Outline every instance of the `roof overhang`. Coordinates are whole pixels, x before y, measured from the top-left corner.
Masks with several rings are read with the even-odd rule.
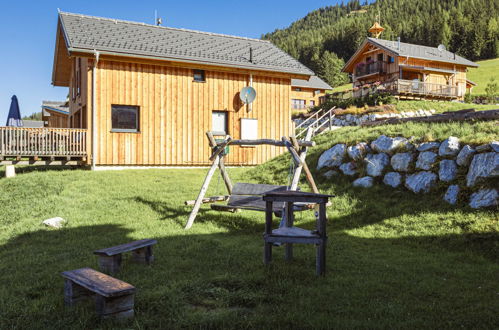
[[[55,86],[61,86],[68,87],[70,82],[71,70],[71,55],[68,50],[68,46],[67,40],[61,25],[60,18],[57,25],[56,39],[52,76],[52,84]]]
[[[364,53],[364,49],[370,44],[374,45],[384,50],[385,51],[397,56],[397,54],[382,45],[375,43],[370,40],[366,38],[362,43],[355,53],[350,58],[345,64],[341,71],[344,72],[349,73],[353,73],[354,69],[355,60],[362,54]]]
[[[59,114],[65,115],[69,115],[70,114],[69,111],[66,111],[55,108],[48,106],[42,106],[42,110],[51,112],[55,112]]]

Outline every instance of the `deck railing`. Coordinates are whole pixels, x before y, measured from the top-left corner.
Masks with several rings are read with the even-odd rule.
[[[71,157],[83,157],[87,156],[87,142],[86,144],[87,133],[87,129],[57,128],[35,128],[13,127],[0,127],[0,156],[15,156],[26,157],[30,156]]]
[[[377,62],[367,63],[365,64],[356,68],[355,73],[355,77],[360,77],[372,74],[379,73],[385,73],[386,71],[386,63],[381,61],[375,61]]]
[[[361,88],[353,92],[353,97],[359,97],[367,95],[374,92],[388,92],[395,95],[403,95],[421,97],[450,98],[458,98],[459,96],[458,87],[440,84],[423,82],[414,80],[407,80],[400,79],[389,82],[383,83],[374,89],[372,88]]]

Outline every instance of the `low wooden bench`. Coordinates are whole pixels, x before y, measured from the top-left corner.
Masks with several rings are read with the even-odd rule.
[[[133,260],[139,263],[150,264],[154,259],[152,251],[152,245],[157,244],[157,241],[153,239],[144,239],[112,247],[94,251],[94,254],[99,256],[98,262],[100,270],[107,273],[115,273],[119,272],[122,260],[122,253],[128,252],[132,252]]]
[[[106,318],[129,318],[134,316],[134,303],[135,287],[125,282],[102,273],[90,268],[75,269],[77,270],[66,271],[61,274],[65,278],[64,289],[64,300],[66,305],[71,306],[82,300],[94,297],[96,304],[96,310],[99,316]]]

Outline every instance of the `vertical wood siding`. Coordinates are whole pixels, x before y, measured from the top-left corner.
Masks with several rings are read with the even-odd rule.
[[[194,82],[192,69],[102,60],[98,63],[97,78],[97,151],[96,164],[101,165],[171,165],[186,166],[207,165],[210,152],[205,132],[212,129],[212,111],[228,111],[228,133],[235,139],[241,138],[241,118],[251,118],[258,119],[258,137],[279,139],[283,136],[289,136],[291,127],[290,98],[290,78],[279,78],[254,75],[253,83],[257,96],[250,113],[239,99],[239,91],[248,84],[248,74],[224,72],[206,71],[206,82]],[[227,164],[238,165],[256,165],[280,154],[285,150],[273,146],[245,147],[231,146]],[[111,108],[113,104],[140,106],[140,133],[123,133],[111,132]]]

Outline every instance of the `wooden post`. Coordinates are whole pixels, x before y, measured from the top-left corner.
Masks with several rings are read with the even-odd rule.
[[[220,158],[219,168],[223,179],[229,194],[233,193],[232,192],[232,183],[228,174],[225,168],[224,156]],[[206,132],[206,133],[209,143],[209,144],[212,149],[216,147],[217,145],[216,141],[213,135],[210,131]],[[232,140],[230,136],[227,137],[232,141]]]
[[[322,238],[321,243],[317,245],[316,250],[316,275],[325,275],[326,263],[326,246],[327,238],[325,233],[326,229],[326,207],[325,203],[320,203],[319,208],[319,218],[317,222],[317,226],[316,228]]]
[[[301,160],[296,151],[289,140],[285,137],[282,137],[282,140],[290,153],[297,167],[301,164],[305,172],[307,181],[308,181],[309,185],[314,193],[319,193],[319,192],[312,175],[305,161],[301,161]]]
[[[285,211],[286,215],[286,227],[290,228],[293,227],[294,218],[293,207],[294,202],[287,202]],[[285,248],[285,260],[290,262],[293,258],[293,244],[291,243],[286,243]]]
[[[266,214],[265,231],[265,235],[271,235],[272,233],[272,222],[273,216],[272,212],[273,206],[273,202],[271,201],[266,201]],[[264,242],[264,264],[270,264],[272,257],[272,244],[274,243]]]
[[[209,186],[209,184],[217,167],[219,166],[220,160],[220,156],[217,156],[213,162],[211,167],[205,179],[201,189],[199,193],[192,211],[191,212],[189,218],[185,227],[186,230],[191,228],[194,221],[196,217],[200,207],[203,199]]]
[[[294,191],[297,189],[302,169],[303,169],[303,165],[301,164],[295,167],[295,169],[291,185],[290,190]],[[300,158],[302,162],[303,163],[304,163],[306,158],[308,148],[307,147],[303,147],[300,154]],[[311,139],[313,131],[309,128],[307,131],[306,138],[305,136],[305,141],[309,141]],[[293,136],[291,139],[296,149],[297,143],[297,139]]]

